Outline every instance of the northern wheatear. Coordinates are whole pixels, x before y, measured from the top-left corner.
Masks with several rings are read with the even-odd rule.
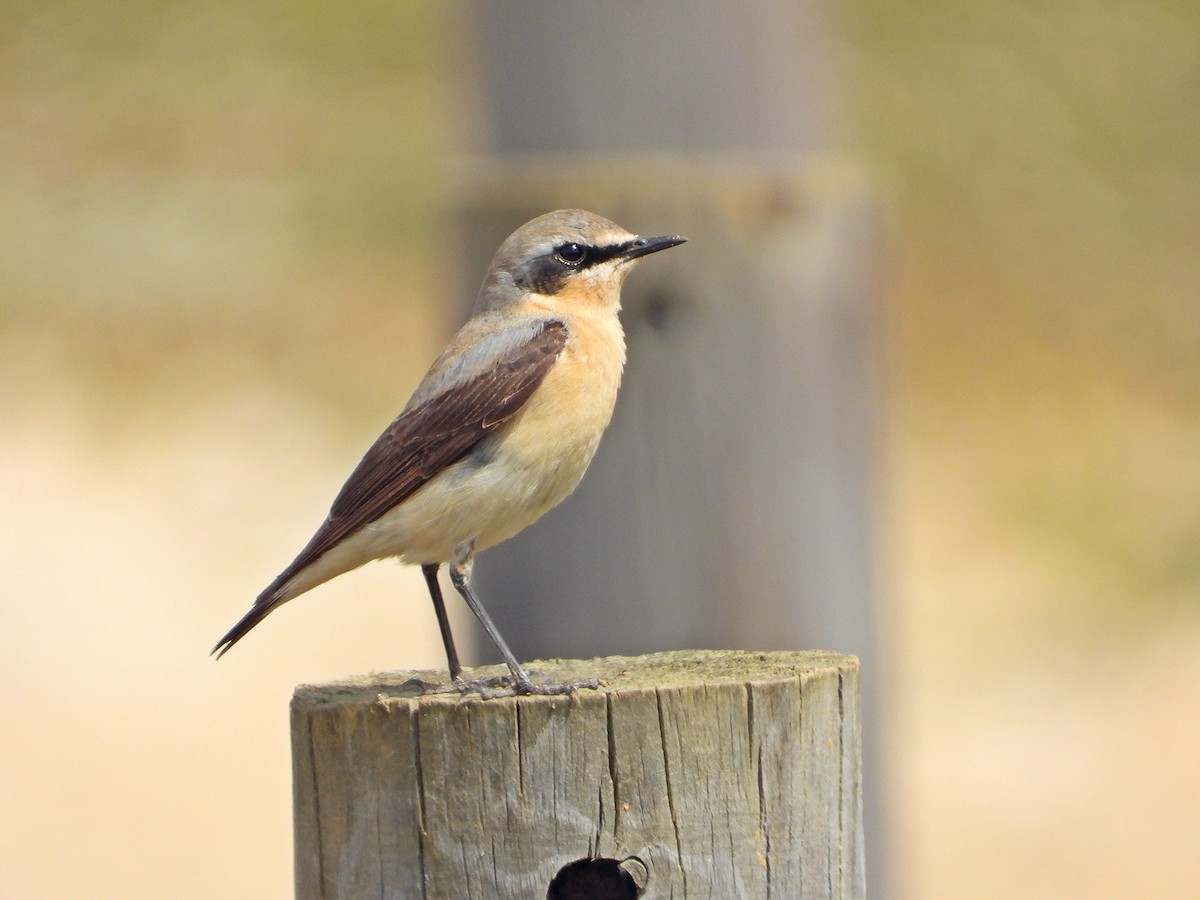
[[[509,539],[563,500],[580,482],[612,414],[625,359],[624,335],[618,318],[621,286],[637,258],[683,243],[680,236],[637,237],[598,215],[581,210],[558,210],[525,223],[502,243],[487,272],[473,314],[430,369],[399,416],[372,445],[335,499],[328,517],[296,559],[260,594],[251,609],[212,650],[219,657],[277,607],[324,582],[375,559],[393,557],[422,567],[436,613],[452,679],[460,689],[485,688],[464,681],[437,577],[440,566],[448,564],[451,580],[504,658],[516,693],[564,693],[584,683],[535,684],[511,652],[471,588],[474,554]]]

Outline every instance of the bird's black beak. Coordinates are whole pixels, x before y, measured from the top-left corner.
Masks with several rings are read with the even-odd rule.
[[[630,260],[673,247],[683,243],[687,240],[684,236],[670,236],[638,237],[628,242],[627,247],[621,255],[625,258]]]

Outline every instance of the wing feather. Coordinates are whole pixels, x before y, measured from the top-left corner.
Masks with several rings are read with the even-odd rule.
[[[368,450],[333,502],[328,519],[290,568],[294,574],[347,536],[391,510],[445,468],[461,459],[483,438],[507,422],[536,390],[565,346],[568,334],[566,324],[551,319],[525,343],[517,346],[491,368],[458,385],[449,388],[399,415]]]
[[[459,380],[406,407],[371,446],[335,498],[329,516],[295,560],[259,595],[253,608],[213,649],[220,656],[281,602],[287,583],[345,538],[387,513],[447,467],[465,457],[478,442],[501,427],[518,412],[544,379],[568,341],[568,328],[561,320],[545,320],[523,340],[505,340],[506,347],[490,366],[464,380]]]

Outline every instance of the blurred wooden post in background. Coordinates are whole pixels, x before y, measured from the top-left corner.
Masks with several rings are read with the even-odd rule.
[[[857,654],[863,660],[866,721],[867,836],[873,897],[883,898],[877,693],[881,678],[875,639],[874,473],[878,451],[880,242],[871,191],[852,164],[830,160],[836,92],[830,5],[818,0],[751,0],[731,6],[671,0],[637,6],[546,0],[511,3],[475,0],[470,6],[483,128],[480,175],[463,184],[464,272],[481,273],[498,243],[518,224],[551,208],[582,205],[642,233],[684,233],[691,242],[642,265],[624,289],[630,360],[613,422],[577,495],[515,539],[481,556],[476,568],[481,593],[519,656],[584,656],[702,646],[758,649],[820,647]],[[472,301],[478,284],[464,284],[464,303]]]
[[[545,897],[556,876],[560,884],[596,856],[614,890],[549,895],[618,898],[680,896],[748,900],[864,897],[858,667],[853,657],[813,652],[757,654],[709,651],[534,664],[549,678],[599,677],[604,688],[571,696],[464,700],[456,694],[418,697],[408,678],[439,673],[404,673],[298,688],[292,706],[297,898],[395,897],[432,900],[526,900]]]
[[[628,228],[688,235],[689,243],[640,267],[625,286],[623,315],[630,358],[613,422],[577,495],[522,535],[480,557],[478,576],[489,607],[525,654],[588,656],[614,648],[633,653],[693,646],[870,650],[869,489],[873,311],[870,284],[858,255],[871,241],[871,205],[853,170],[811,166],[785,174],[656,159],[586,166],[546,158],[533,163],[511,163],[473,183],[466,269],[477,272],[514,224],[567,202],[602,211]]]

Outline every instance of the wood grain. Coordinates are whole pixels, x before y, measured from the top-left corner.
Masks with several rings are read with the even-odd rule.
[[[864,896],[858,664],[855,658],[823,652],[682,651],[634,657],[532,663],[547,678],[599,678],[603,687],[569,697],[461,698],[450,694],[419,696],[412,678],[436,679],[436,673],[396,673],[297,689],[292,705],[297,897],[542,898],[558,869],[582,857],[636,858],[645,898],[852,898]]]

